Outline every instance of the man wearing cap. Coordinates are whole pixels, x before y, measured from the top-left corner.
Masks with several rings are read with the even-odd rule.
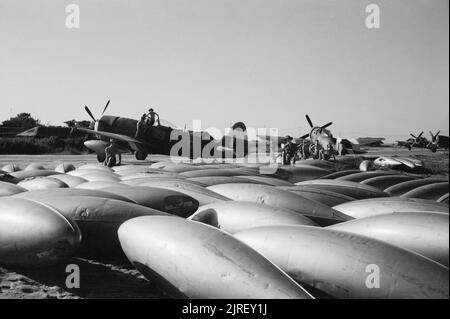
[[[157,122],[158,127],[160,125],[160,121],[159,116],[156,112],[154,112],[153,108],[151,108],[148,110],[147,117],[147,125],[149,126],[153,126],[155,123],[155,119]],[[157,120],[156,118],[157,116]]]

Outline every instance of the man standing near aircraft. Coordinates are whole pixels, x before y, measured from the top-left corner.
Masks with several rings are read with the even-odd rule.
[[[104,165],[110,167],[121,164],[121,154],[119,150],[119,148],[116,142],[112,139],[110,141],[110,145],[105,148],[106,159],[105,160]],[[119,162],[116,162],[116,155],[118,155]]]
[[[309,146],[307,141],[306,140],[302,140],[298,147],[298,148],[299,157],[302,159],[307,159],[309,156]]]
[[[147,122],[148,126],[153,126],[155,124],[155,120],[157,121],[157,125],[160,126],[160,120],[159,115],[155,112],[154,112],[153,108],[151,108],[148,110],[147,117]],[[157,120],[156,118],[157,116]]]
[[[290,136],[286,136],[286,140],[285,138],[286,143],[283,147],[282,151],[283,157],[283,164],[288,165],[290,165],[292,160],[294,157],[297,150],[297,145],[294,143],[292,143],[293,138]]]
[[[137,125],[135,137],[137,140],[140,136],[144,135],[144,137],[147,130],[147,126],[146,122],[147,116],[145,113],[141,116],[140,120],[137,123]]]

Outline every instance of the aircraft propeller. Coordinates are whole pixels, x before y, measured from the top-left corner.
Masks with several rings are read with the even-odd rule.
[[[306,118],[311,128],[315,127],[314,126],[309,116],[306,114]]]
[[[413,135],[415,134],[410,133],[411,136],[416,139],[420,138],[423,134],[424,132],[423,131],[417,136]]]
[[[430,135],[434,138],[435,138],[439,135],[440,131],[440,130],[435,134],[433,134],[430,130]]]
[[[302,139],[307,138],[310,134],[308,133],[304,135],[298,138]]]
[[[309,116],[309,115],[306,114],[305,116],[311,128],[315,127],[314,126]],[[333,124],[333,122],[329,122],[326,124],[321,126],[321,127],[319,128],[324,129],[328,127]],[[300,137],[300,139],[303,139],[309,136],[311,134],[309,133],[307,134],[306,134]]]
[[[108,100],[103,110],[102,115],[103,115],[108,107],[109,106],[110,100]]]
[[[436,134],[433,134],[430,130],[429,132],[432,138],[432,141],[436,141],[436,140],[440,133],[440,129]]]
[[[97,121],[90,110],[90,109],[86,106],[84,107],[86,111],[93,120],[95,122]]]
[[[323,129],[324,129],[328,127],[334,123],[330,122],[320,127],[322,128]]]
[[[97,120],[93,115],[88,106],[85,105],[84,110],[85,108],[85,110],[92,119],[94,123],[98,121]],[[109,105],[110,101],[111,100],[108,100],[104,108],[102,113],[100,114],[102,115],[104,114]]]

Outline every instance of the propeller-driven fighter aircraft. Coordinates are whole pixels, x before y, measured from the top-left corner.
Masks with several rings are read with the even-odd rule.
[[[427,146],[433,153],[437,151],[438,148],[448,149],[449,147],[449,138],[448,136],[440,135],[440,131],[439,131],[435,134],[433,134],[430,130],[431,140]]]
[[[410,138],[405,141],[397,141],[398,146],[403,146],[411,150],[413,147],[418,148],[426,148],[430,149],[433,153],[440,149],[449,149],[449,136],[440,135],[440,130],[434,135],[430,130],[431,141],[427,140],[426,138],[422,136],[424,132],[422,131],[419,135],[410,134],[411,138]]]
[[[323,159],[328,159],[333,156],[338,154],[339,146],[337,140],[327,128],[333,124],[332,122],[329,122],[324,125],[320,126],[314,126],[309,116],[305,115],[306,118],[311,128],[310,132],[300,137],[300,139],[304,139],[309,137],[311,145],[310,148],[311,155],[319,152],[323,152]]]
[[[246,127],[244,123],[240,122],[235,123],[232,127],[231,134],[226,135],[220,140],[216,140],[207,132],[195,132],[164,125],[152,126],[141,123],[144,127],[136,137],[138,121],[133,119],[104,114],[110,103],[109,99],[99,119],[95,117],[86,105],[85,109],[93,121],[89,128],[75,126],[73,130],[79,130],[92,135],[97,138],[89,140],[84,143],[87,148],[92,150],[97,153],[97,159],[102,163],[105,159],[105,148],[113,141],[119,148],[119,153],[134,153],[137,160],[145,160],[148,154],[155,154],[185,156],[192,159],[199,157],[213,157],[219,154],[223,157],[244,157],[248,151],[248,142],[245,135]]]
[[[405,141],[397,141],[399,146],[404,146],[410,150],[412,149],[412,147],[422,148],[426,148],[429,143],[429,141],[424,137],[422,137],[422,136],[424,132],[422,131],[420,134],[416,135],[410,133],[411,138],[409,138]]]

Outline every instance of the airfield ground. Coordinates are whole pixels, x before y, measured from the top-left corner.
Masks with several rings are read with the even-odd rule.
[[[12,269],[0,268],[0,299],[5,298],[166,298],[164,294],[160,292],[131,266],[123,255],[99,257],[81,256],[70,260],[62,264],[45,269]],[[449,151],[439,151],[434,154],[425,149],[414,149],[410,151],[403,148],[389,147],[379,147],[377,148],[369,148],[365,154],[351,156],[338,160],[337,169],[347,169],[356,165],[364,158],[375,158],[379,156],[408,156],[423,160],[428,175],[449,176]],[[0,167],[7,164],[14,164],[24,167],[30,163],[39,163],[50,169],[61,163],[71,163],[77,166],[87,163],[97,163],[95,155],[53,155],[0,155]],[[65,283],[68,274],[65,270],[68,264],[77,264],[80,268],[80,289],[67,289]],[[122,164],[136,164],[147,165],[152,162],[168,159],[164,156],[149,156],[148,160],[144,162],[135,160],[133,155],[124,155]]]
[[[428,172],[432,175],[444,175],[448,176],[449,170],[449,152],[443,150],[433,153],[427,149],[414,149],[410,151],[405,148],[387,146],[381,147],[366,148],[364,154],[351,155],[344,158],[339,158],[335,169],[346,169],[355,168],[364,159],[374,159],[380,156],[399,156],[416,158],[423,161]],[[31,163],[38,163],[49,169],[54,169],[59,163],[71,163],[77,167],[87,163],[98,163],[95,154],[76,155],[58,154],[48,154],[46,155],[0,155],[0,167],[9,164],[14,164],[20,167],[25,167]],[[122,164],[145,165],[155,162],[168,160],[168,156],[162,155],[151,155],[144,161],[139,161],[135,159],[134,155],[122,155]]]

